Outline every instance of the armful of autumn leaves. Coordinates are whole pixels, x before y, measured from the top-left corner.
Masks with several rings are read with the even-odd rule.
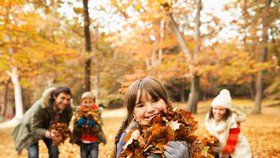
[[[101,123],[102,125],[101,119],[101,115],[100,111],[96,109],[96,110],[91,108],[91,107],[82,106],[78,112],[76,113],[74,121],[74,125],[76,125],[77,121],[82,118],[84,117],[87,121],[91,119],[93,120],[94,124],[95,125],[91,126],[87,123],[83,124],[81,127],[77,127],[82,133],[83,134],[97,135],[98,133],[101,129]]]
[[[69,136],[70,138],[71,132],[69,128],[68,128],[67,124],[59,122],[54,122],[56,123],[53,123],[49,129],[49,131],[54,130],[55,130],[57,131],[57,135],[56,135],[58,139],[53,139],[53,143],[52,144],[53,146],[57,146],[64,142]]]
[[[86,119],[90,119],[90,118],[94,121],[96,125],[94,126],[90,126],[86,124],[79,128],[81,129],[78,130],[81,130],[83,134],[95,134],[100,130],[99,127],[101,126],[96,126],[101,124],[100,113],[98,110],[94,110],[90,108],[86,107],[80,107],[82,108],[75,113],[74,126],[80,118],[85,117]],[[56,136],[60,139],[54,139],[53,142],[53,146],[57,146],[65,142],[66,139],[70,137],[71,133],[70,129],[68,128],[67,124],[59,122],[54,122],[48,130],[56,130],[58,134],[58,136]]]
[[[150,120],[150,122],[146,125],[138,125],[138,127],[132,130],[126,135],[125,140],[127,142],[123,148],[123,150],[119,156],[119,158],[131,158],[129,157],[138,158],[144,158],[148,156],[152,153],[159,155],[164,158],[164,146],[170,141],[186,141],[188,145],[189,151],[192,158],[214,158],[214,154],[212,147],[218,146],[218,141],[215,137],[211,136],[205,137],[199,137],[194,134],[198,126],[197,123],[192,116],[190,112],[183,110],[169,109],[165,112],[161,112],[156,116]]]

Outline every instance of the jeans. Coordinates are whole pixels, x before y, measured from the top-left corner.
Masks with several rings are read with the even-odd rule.
[[[50,158],[58,158],[59,152],[59,150],[57,146],[52,146],[52,140],[50,139],[44,138],[43,140],[48,149],[49,157]],[[37,141],[36,143],[35,143],[28,147],[28,158],[39,158],[39,146]]]
[[[98,153],[99,147],[98,143],[81,143],[80,149],[81,157],[82,158],[98,158]]]

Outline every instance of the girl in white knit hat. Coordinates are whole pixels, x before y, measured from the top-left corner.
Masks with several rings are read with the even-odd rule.
[[[240,132],[240,122],[245,120],[245,115],[238,111],[237,110],[233,111],[231,107],[231,97],[230,93],[226,88],[220,91],[219,95],[215,97],[211,104],[211,108],[209,112],[206,117],[206,121],[205,125],[209,133],[219,139],[220,143],[219,147],[215,148],[216,152],[218,152],[220,156],[219,157],[243,158],[251,158],[252,155],[249,143],[245,136]]]

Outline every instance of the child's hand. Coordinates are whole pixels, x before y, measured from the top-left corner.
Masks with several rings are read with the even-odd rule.
[[[179,141],[171,141],[164,147],[165,149],[164,155],[167,157],[165,158],[188,158],[190,157],[189,154],[188,148],[182,143]]]
[[[91,118],[89,118],[88,123],[89,126],[94,126],[95,124],[94,120]]]
[[[79,127],[85,124],[86,123],[86,119],[83,117],[81,118],[77,121],[77,126]]]

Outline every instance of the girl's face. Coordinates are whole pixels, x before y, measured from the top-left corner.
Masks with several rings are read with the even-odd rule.
[[[214,118],[216,121],[221,121],[226,112],[226,108],[219,106],[216,106],[215,108],[214,106],[212,110]]]
[[[156,115],[161,111],[165,111],[167,107],[167,106],[163,99],[159,98],[158,99],[154,99],[148,94],[144,92],[141,99],[139,99],[140,95],[140,89],[137,94],[137,98],[136,101],[138,101],[135,106],[134,111],[134,117],[140,124],[144,124],[147,123]]]
[[[86,98],[82,100],[81,105],[86,106],[92,106],[94,103],[93,99],[87,98]]]

